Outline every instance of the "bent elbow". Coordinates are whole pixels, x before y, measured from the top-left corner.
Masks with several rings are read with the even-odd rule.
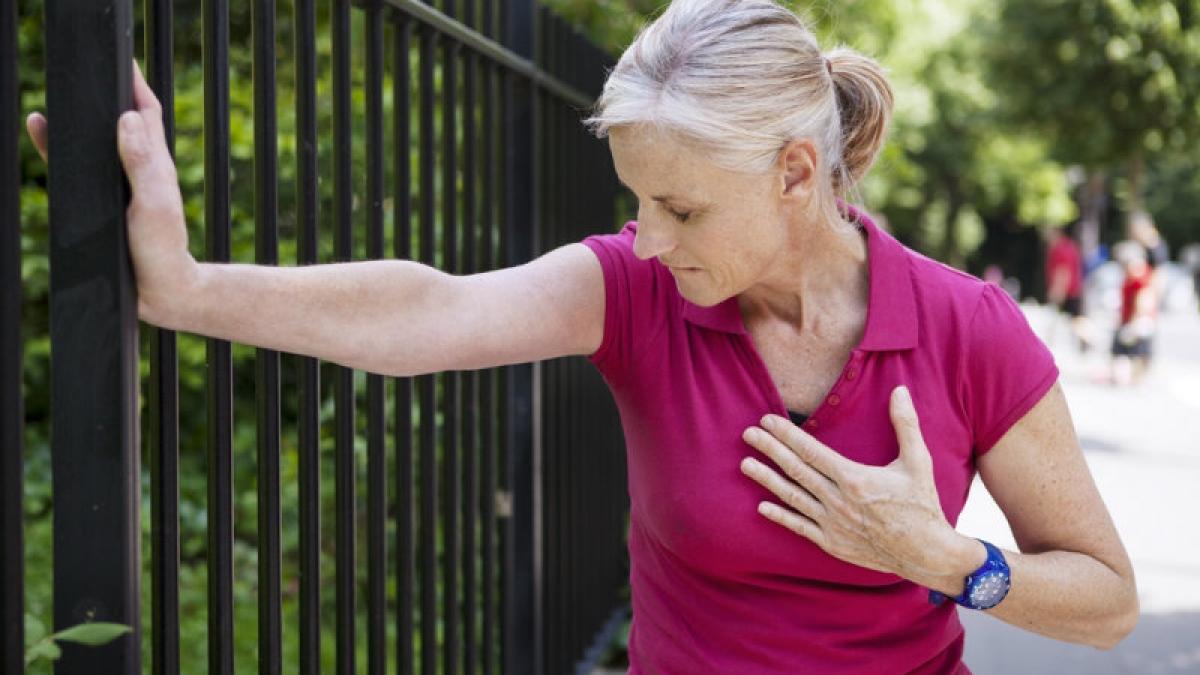
[[[1139,603],[1136,594],[1136,590],[1130,590],[1131,598],[1120,613],[1111,619],[1109,629],[1097,635],[1097,640],[1093,646],[1104,651],[1111,650],[1132,633],[1136,627],[1140,616]]]

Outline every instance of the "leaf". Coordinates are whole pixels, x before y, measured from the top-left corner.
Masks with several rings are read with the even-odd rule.
[[[113,640],[124,634],[132,632],[131,627],[121,624],[102,622],[92,622],[78,625],[53,634],[50,638],[92,646],[100,646]]]
[[[37,617],[29,613],[24,613],[24,627],[25,639],[27,643],[35,643],[43,638],[46,632],[43,624]]]
[[[61,650],[52,640],[46,639],[33,645],[26,651],[25,658],[25,664],[28,665],[40,658],[51,661],[58,660],[61,656]]]

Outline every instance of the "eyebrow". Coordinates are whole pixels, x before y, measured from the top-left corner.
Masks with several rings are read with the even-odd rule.
[[[655,201],[659,202],[668,201],[691,201],[682,197],[678,197],[674,195],[655,195],[650,198]],[[618,176],[619,183],[628,189],[632,190],[628,184]]]

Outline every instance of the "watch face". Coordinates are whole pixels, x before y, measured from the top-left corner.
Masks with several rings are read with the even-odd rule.
[[[970,598],[971,604],[980,609],[986,609],[995,606],[1004,598],[1008,591],[1010,582],[1007,574],[999,571],[991,571],[983,574],[975,579],[971,589]]]

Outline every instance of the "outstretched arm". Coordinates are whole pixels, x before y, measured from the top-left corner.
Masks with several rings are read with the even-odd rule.
[[[127,214],[128,239],[138,290],[140,319],[160,326],[276,350],[313,356],[358,369],[396,376],[486,367],[594,352],[601,344],[604,322],[604,282],[599,259],[582,243],[565,246],[522,266],[469,276],[454,276],[413,261],[383,260],[291,267],[222,263],[197,263],[188,252],[188,236],[175,168],[164,138],[161,106],[134,64],[135,109],[121,115],[118,132],[119,152],[133,191]],[[27,119],[28,131],[39,152],[46,158],[47,120],[36,112]]]

